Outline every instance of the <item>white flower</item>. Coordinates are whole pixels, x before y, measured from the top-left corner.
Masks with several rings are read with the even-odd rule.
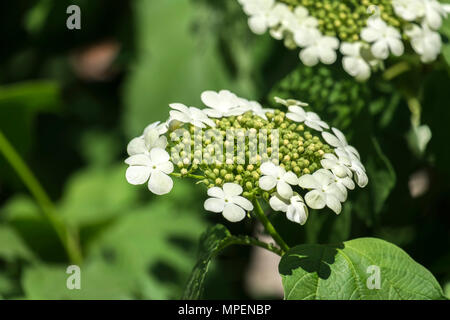
[[[442,17],[447,17],[448,8],[447,6],[449,5],[443,5],[439,2],[436,0],[421,0],[422,3],[425,8],[425,12],[424,21],[428,24],[430,28],[436,30],[440,28],[442,24]]]
[[[328,132],[322,132],[322,136],[327,143],[332,146],[336,148],[340,148],[344,150],[348,153],[352,154],[358,159],[360,159],[360,156],[357,150],[353,146],[349,145],[343,133],[339,130],[335,128],[332,128],[334,135]]]
[[[259,185],[261,189],[268,191],[276,187],[277,191],[280,195],[286,199],[289,199],[292,195],[293,191],[290,185],[298,185],[298,178],[292,171],[286,172],[284,168],[277,166],[271,162],[264,162],[260,167],[261,172],[262,176],[259,180]]]
[[[246,214],[244,210],[248,211],[253,210],[253,205],[249,200],[239,195],[244,191],[240,185],[233,183],[224,183],[223,188],[215,187],[210,188],[207,192],[210,197],[204,202],[204,209],[213,212],[222,213],[225,218],[231,222],[238,222],[245,218]]]
[[[294,106],[298,106],[302,107],[304,106],[308,106],[308,103],[303,102],[298,100],[292,99],[283,99],[276,96],[274,98],[275,102],[283,105],[287,107]]]
[[[288,219],[294,222],[298,223],[302,225],[306,222],[308,215],[308,209],[304,202],[303,198],[299,194],[295,193],[291,196],[289,200],[282,197],[277,193],[274,193],[268,202],[273,210],[278,211],[285,212]]]
[[[169,105],[173,110],[170,111],[170,121],[174,120],[185,123],[189,123],[197,127],[201,128],[205,128],[207,125],[211,127],[215,127],[215,122],[208,118],[208,117],[203,111],[195,107],[188,107],[180,103],[173,103]]]
[[[333,154],[328,153],[323,155],[323,159],[321,160],[321,164],[323,168],[331,170],[332,173],[338,177],[343,178],[348,177],[352,178],[352,172],[348,167],[346,164],[350,163],[350,161],[348,157],[344,159],[342,157],[340,158],[337,157]]]
[[[239,0],[239,1],[243,7],[244,12],[249,16],[248,23],[250,28],[253,32],[257,34],[261,34],[265,33],[268,27],[272,27],[278,24],[278,19],[277,15],[273,13],[273,8],[276,0]]]
[[[153,122],[155,123],[150,124],[144,129],[143,134],[144,136],[149,130],[154,129],[156,129],[157,130],[159,135],[161,135],[165,134],[168,130],[168,123],[167,121],[162,123],[159,121]]]
[[[357,150],[352,146],[348,144],[346,139],[343,133],[339,130],[335,128],[332,128],[334,135],[328,132],[322,132],[322,136],[327,143],[337,149],[334,150],[339,159],[339,163],[343,164],[349,168],[354,174],[353,176],[357,184],[361,187],[365,187],[368,182],[368,178],[365,169],[360,160],[360,156]]]
[[[167,175],[173,172],[173,165],[169,160],[170,158],[168,153],[164,150],[160,148],[155,148],[150,150],[149,154],[139,154],[133,155],[126,159],[124,162],[130,166],[126,172],[126,178],[129,183],[135,185],[139,185],[148,181],[148,187],[150,191],[158,195],[166,194],[173,188],[173,180]]]
[[[424,4],[422,0],[393,0],[392,3],[395,12],[398,16],[407,21],[413,21],[424,16],[425,12],[425,8]]]
[[[153,148],[158,148],[165,149],[167,145],[167,138],[164,136],[160,136],[157,127],[151,128],[147,127],[144,131],[143,135],[135,138],[130,141],[127,147],[127,151],[130,156],[138,154],[146,154],[148,155]]]
[[[289,112],[286,115],[287,118],[293,121],[298,122],[304,122],[305,125],[318,131],[323,131],[323,127],[324,128],[328,129],[330,127],[325,122],[321,120],[319,116],[316,113],[312,112],[305,112],[304,109],[298,106],[291,106],[288,108]]]
[[[406,34],[411,38],[410,42],[415,52],[421,56],[421,61],[425,63],[435,61],[441,50],[442,42],[439,33],[433,31],[429,28],[427,24],[423,24],[422,28],[414,24],[411,29],[406,31]]]
[[[351,43],[347,43],[345,42],[341,44],[340,51],[344,56],[342,62],[344,70],[359,81],[364,81],[368,79],[371,74],[371,70],[369,65],[364,59],[361,55],[361,47],[363,44],[359,42]]]
[[[294,10],[293,14],[295,14],[293,16],[295,19],[293,23],[295,24],[291,27],[294,29],[297,27],[316,28],[317,28],[318,24],[318,20],[314,17],[310,16],[308,11],[305,7],[301,6],[297,6]]]
[[[318,29],[311,29],[306,32],[296,33],[295,38],[296,43],[306,48],[301,50],[299,56],[301,60],[304,64],[308,66],[312,66],[316,65],[319,61],[325,64],[333,64],[336,60],[336,51],[339,46],[339,42],[337,38],[328,36],[323,36]],[[307,38],[303,40],[299,39],[299,35],[307,34]]]
[[[290,31],[291,37],[297,35],[301,38],[301,33],[307,32],[310,29],[314,29],[318,27],[318,23],[317,19],[309,15],[308,11],[305,7],[301,6],[296,6],[293,12],[285,4],[279,3],[274,7],[274,12],[278,17],[279,22],[279,26],[271,29],[270,33],[274,38],[279,40],[282,38],[285,31]]]
[[[250,101],[246,99],[242,98],[239,98],[239,102],[241,107],[244,108],[244,111],[250,111],[254,113],[256,115],[264,119],[265,120],[267,120],[266,112],[271,112],[275,111],[273,109],[265,108],[262,107],[261,104],[256,101]]]
[[[375,18],[369,18],[367,22],[367,27],[363,28],[361,32],[361,38],[369,43],[373,43],[371,47],[371,52],[375,57],[383,60],[388,58],[390,52],[397,56],[402,55],[404,51],[404,47],[401,39],[401,35],[399,31],[393,27],[388,26],[381,18],[377,17]]]
[[[341,202],[345,201],[346,196],[334,181],[334,177],[332,173],[325,169],[319,169],[311,175],[311,174],[302,175],[299,179],[299,184],[302,188],[311,189],[305,196],[305,200],[308,206],[314,209],[321,209],[326,206],[333,210],[338,215],[341,211]]]
[[[243,114],[246,110],[239,106],[240,102],[239,98],[233,93],[227,90],[222,90],[218,92],[212,91],[204,91],[201,95],[201,99],[204,104],[211,109],[205,109],[202,111],[210,117],[217,118],[232,116]]]
[[[272,37],[278,40],[282,39],[285,31],[290,30],[292,24],[294,20],[294,15],[287,5],[283,3],[277,3],[272,10],[272,14],[275,18],[274,19],[276,20],[278,25],[271,28],[270,33]]]
[[[354,179],[358,185],[362,188],[366,186],[368,182],[368,177],[366,173],[365,169],[360,160],[354,153],[350,153],[345,150],[346,149],[338,148],[333,151],[337,154],[341,162],[348,166],[348,168],[354,173],[353,175]]]

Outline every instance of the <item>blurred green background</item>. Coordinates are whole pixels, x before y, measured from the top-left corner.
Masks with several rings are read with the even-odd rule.
[[[204,212],[205,189],[189,181],[176,181],[171,194],[155,197],[144,188],[128,185],[125,178],[126,145],[131,138],[140,135],[146,124],[168,118],[168,103],[175,102],[200,106],[200,93],[205,90],[229,89],[241,96],[271,104],[274,94],[306,101],[327,121],[341,128],[360,152],[369,174],[369,187],[352,193],[339,217],[328,211],[312,212],[305,227],[291,223],[280,213],[270,217],[290,244],[336,242],[363,236],[379,237],[397,244],[433,273],[448,292],[450,279],[450,150],[448,146],[450,115],[450,82],[448,61],[443,58],[432,66],[420,67],[389,82],[377,75],[368,83],[357,83],[341,71],[340,65],[309,68],[300,65],[296,51],[290,51],[268,36],[254,36],[248,28],[246,18],[236,0],[197,0],[73,1],[57,0],[17,1],[0,3],[0,31],[3,42],[0,52],[0,130],[27,163],[54,202],[57,212],[79,240],[84,260],[82,267],[82,290],[67,290],[65,271],[69,262],[59,239],[22,182],[4,157],[0,155],[0,299],[175,299],[181,297],[188,277],[195,263],[198,239],[209,225],[223,222],[234,234],[254,234],[255,226],[249,219],[239,224],[228,223],[218,215]],[[276,265],[272,257],[260,257],[247,247],[230,247],[215,260],[207,277],[205,299],[281,298]],[[410,113],[401,91],[403,82],[413,91],[418,90],[422,101],[422,121],[431,128],[432,138],[423,151],[410,135]],[[68,30],[66,9],[71,3],[81,7],[81,30]],[[450,33],[450,22],[446,20],[445,30]]]

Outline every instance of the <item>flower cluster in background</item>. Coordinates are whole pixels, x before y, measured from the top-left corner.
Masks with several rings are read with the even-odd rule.
[[[128,182],[135,185],[147,183],[150,191],[159,195],[169,193],[173,186],[172,176],[193,178],[208,188],[209,197],[203,206],[208,211],[220,213],[229,221],[236,222],[245,218],[247,212],[253,210],[252,200],[259,198],[266,200],[274,210],[284,212],[289,220],[302,224],[306,223],[308,208],[321,209],[327,206],[337,214],[341,213],[341,205],[347,198],[347,191],[355,188],[355,181],[361,188],[367,185],[368,179],[358,151],[348,144],[343,134],[337,128],[332,128],[315,113],[303,109],[309,104],[293,99],[274,98],[281,107],[287,108],[286,112],[264,108],[257,102],[244,99],[227,90],[202,92],[201,99],[207,108],[188,107],[180,103],[170,104],[170,118],[164,123],[153,123],[146,127],[142,135],[131,140],[127,149],[129,157],[125,162],[129,165],[126,174]],[[269,134],[266,154],[254,154],[249,150],[258,148],[250,137],[264,131]],[[208,134],[213,128],[219,138],[228,138],[217,150],[216,138]],[[244,143],[244,149],[234,144],[240,137]],[[227,161],[218,161],[218,154],[222,155],[224,150]],[[191,148],[199,140],[202,151]],[[236,131],[237,135],[230,141],[227,135]]]
[[[450,10],[450,6],[442,4],[436,0],[365,0],[361,1],[351,0],[340,1],[288,0],[238,0],[244,11],[249,17],[248,22],[250,29],[257,34],[262,34],[269,30],[272,37],[279,40],[283,39],[285,44],[289,48],[300,48],[299,58],[306,66],[314,66],[320,62],[324,64],[332,64],[337,60],[338,50],[342,55],[342,65],[346,72],[360,81],[368,80],[372,71],[378,68],[390,55],[401,56],[405,51],[405,43],[409,43],[411,47],[420,57],[422,62],[427,63],[434,61],[440,53],[442,44],[440,34],[436,31],[442,26],[442,20]]]

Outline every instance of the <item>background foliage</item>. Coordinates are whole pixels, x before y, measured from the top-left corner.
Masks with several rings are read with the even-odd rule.
[[[360,237],[377,237],[396,244],[429,270],[449,294],[450,286],[450,171],[449,124],[450,78],[450,19],[446,20],[443,32],[446,38],[441,59],[432,66],[421,66],[388,82],[380,73],[368,83],[357,83],[341,71],[339,66],[306,68],[300,64],[296,53],[288,50],[268,36],[254,36],[248,28],[245,16],[236,1],[191,0],[75,1],[82,9],[82,30],[68,30],[65,25],[69,0],[6,1],[0,5],[0,31],[4,44],[0,52],[0,129],[25,160],[54,201],[58,215],[77,233],[83,253],[83,290],[68,291],[65,286],[67,258],[55,232],[43,217],[33,198],[4,158],[0,156],[0,297],[36,299],[69,298],[169,299],[181,297],[196,259],[200,235],[211,225],[222,222],[234,234],[252,234],[255,226],[248,220],[238,225],[228,223],[215,214],[206,213],[202,207],[206,190],[185,181],[177,181],[170,195],[156,198],[144,189],[128,185],[124,178],[126,145],[130,138],[140,134],[145,125],[168,117],[168,102],[200,105],[199,95],[204,90],[229,89],[242,96],[272,104],[273,95],[303,99],[328,122],[341,128],[361,153],[370,181],[366,189],[353,192],[339,217],[328,211],[311,213],[305,226],[294,225],[279,213],[269,217],[290,245],[328,243],[338,243]],[[230,246],[210,263],[204,295],[208,298],[258,298],[245,287],[251,248]],[[424,148],[410,132],[410,114],[403,90],[405,86],[419,93],[422,104],[422,122],[430,128],[433,137]]]

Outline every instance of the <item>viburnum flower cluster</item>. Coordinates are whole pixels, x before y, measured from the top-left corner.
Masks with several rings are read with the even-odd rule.
[[[241,221],[253,210],[256,199],[265,199],[273,210],[286,213],[287,219],[303,225],[308,218],[308,208],[319,209],[327,207],[339,215],[342,203],[346,201],[348,190],[355,189],[355,183],[362,188],[368,184],[368,178],[357,150],[348,144],[344,135],[337,128],[332,128],[315,113],[305,110],[308,104],[294,99],[274,98],[285,111],[264,108],[257,102],[244,99],[227,90],[215,91],[204,91],[200,97],[206,108],[189,107],[179,103],[170,104],[170,118],[164,123],[156,122],[146,127],[143,134],[131,140],[127,149],[129,156],[125,162],[129,166],[126,172],[126,180],[133,185],[147,184],[150,191],[159,195],[170,193],[173,186],[172,177],[196,179],[207,188],[208,197],[203,206],[208,211],[220,213],[231,222]]]
[[[450,10],[450,6],[443,4],[436,0],[344,0],[340,1],[324,0],[238,0],[248,17],[248,23],[251,30],[257,34],[262,34],[269,30],[272,37],[279,40],[283,39],[286,46],[293,49],[297,47],[301,49],[299,55],[301,61],[308,66],[314,66],[320,62],[324,64],[333,64],[337,59],[339,50],[342,55],[342,65],[346,72],[360,81],[368,80],[372,71],[378,68],[389,56],[401,56],[405,51],[405,42],[409,42],[411,47],[420,57],[423,63],[428,63],[434,61],[440,53],[442,44],[440,34],[436,31],[442,26],[442,21]]]

